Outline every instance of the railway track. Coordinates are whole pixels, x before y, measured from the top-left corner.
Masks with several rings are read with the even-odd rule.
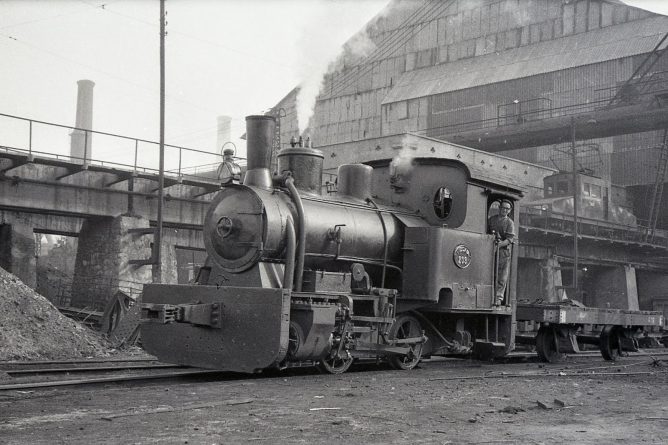
[[[8,362],[0,363],[0,391],[21,390],[30,390],[45,388],[167,379],[172,379],[191,376],[218,376],[223,379],[233,378],[238,379],[239,375],[218,371],[161,363],[154,359],[139,359],[135,360],[98,360],[22,362]],[[604,362],[593,367],[591,362],[600,358],[600,353],[591,351],[567,356],[574,360],[556,365],[548,365],[538,364],[538,369],[522,369],[512,372],[495,370],[499,366],[508,365],[512,367],[523,366],[527,361],[534,365],[535,353],[514,353],[495,363],[440,358],[424,361],[424,366],[446,368],[455,374],[428,380],[461,380],[484,379],[525,378],[544,378],[584,376],[614,377],[668,373],[668,351],[654,350],[643,350],[615,362]],[[373,365],[362,365],[361,371],[379,369]],[[464,374],[455,371],[467,369]],[[475,368],[479,372],[471,372]]]
[[[203,374],[210,374],[220,372],[171,364],[160,363],[155,359],[99,359],[97,360],[36,361],[32,362],[8,362],[0,363],[0,391],[7,390],[16,390],[94,384],[175,378]]]

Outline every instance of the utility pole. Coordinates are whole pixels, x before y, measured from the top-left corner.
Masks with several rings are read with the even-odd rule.
[[[573,203],[573,265],[572,286],[574,290],[574,296],[576,300],[578,297],[578,279],[577,275],[578,267],[578,203],[579,195],[576,150],[575,118],[571,116],[571,149],[572,171]]]
[[[154,238],[154,266],[153,283],[162,283],[162,260],[161,251],[163,216],[164,186],[164,144],[165,122],[165,21],[165,0],[160,0],[160,125],[159,148],[159,183],[158,194],[157,217],[157,226]]]

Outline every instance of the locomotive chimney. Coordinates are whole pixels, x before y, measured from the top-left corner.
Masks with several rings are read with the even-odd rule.
[[[247,171],[244,180],[244,185],[254,186],[269,189],[272,187],[272,180],[270,171],[272,150],[273,141],[275,133],[275,118],[271,116],[261,115],[246,116],[247,161]]]

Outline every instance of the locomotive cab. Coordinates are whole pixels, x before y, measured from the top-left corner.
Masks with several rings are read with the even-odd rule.
[[[467,166],[455,160],[432,158],[415,158],[408,160],[399,158],[399,163],[395,160],[375,161],[369,164],[374,167],[374,192],[382,199],[420,215],[427,224],[414,225],[405,224],[404,232],[402,284],[397,304],[399,313],[410,313],[418,319],[430,340],[423,350],[424,354],[474,353],[488,357],[502,355],[514,348],[514,317],[517,253],[513,245],[504,251],[489,227],[489,217],[497,211],[501,202],[510,202],[512,209],[509,216],[517,227],[515,204],[521,195],[520,191],[506,185],[495,184],[478,172],[471,172]],[[509,275],[500,300],[496,301],[495,290],[499,275],[499,254],[509,254]]]

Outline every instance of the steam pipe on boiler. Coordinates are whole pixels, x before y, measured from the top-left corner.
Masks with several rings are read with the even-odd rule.
[[[305,257],[306,234],[305,227],[305,214],[301,198],[294,184],[294,180],[291,176],[285,180],[285,184],[294,203],[297,209],[298,221],[297,227],[298,239],[296,258],[295,285],[295,291],[301,292]]]
[[[285,268],[283,282],[283,289],[292,291],[295,268],[296,239],[294,224],[292,218],[288,218],[286,230],[287,234],[287,244]]]
[[[380,219],[383,231],[384,243],[383,263],[381,283],[381,288],[385,288],[385,281],[387,265],[388,245],[389,240],[388,240],[386,224],[385,223],[384,216],[377,205],[371,197],[367,197],[367,202],[371,203],[375,208]]]

